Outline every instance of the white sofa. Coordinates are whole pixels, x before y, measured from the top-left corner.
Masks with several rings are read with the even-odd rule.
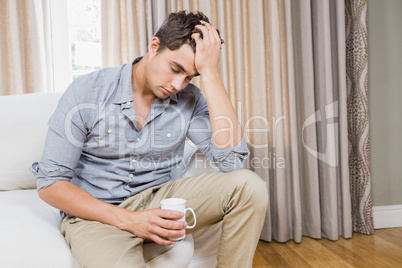
[[[61,93],[35,93],[21,95],[0,96],[0,220],[0,267],[34,267],[47,268],[78,267],[60,231],[61,218],[58,210],[48,205],[38,197],[36,187],[36,180],[28,169],[34,161],[40,160],[47,131],[47,121],[54,111]],[[170,247],[161,246],[154,243],[145,243],[144,248],[144,256],[147,261],[147,267],[184,267],[199,268],[215,267],[220,234],[220,225],[216,224],[187,236],[186,239]],[[177,177],[185,172],[184,176],[196,175],[203,172],[216,170],[207,162],[200,161],[201,157],[193,145],[187,142],[185,153],[188,157],[188,162],[180,166],[172,177]],[[201,163],[205,163],[204,167]]]

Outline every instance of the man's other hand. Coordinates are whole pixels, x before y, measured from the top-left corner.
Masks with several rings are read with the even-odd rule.
[[[125,226],[122,226],[121,229],[131,232],[137,236],[145,239],[149,239],[161,245],[172,245],[176,242],[167,239],[170,238],[175,238],[183,236],[185,233],[185,229],[188,224],[184,221],[176,221],[183,217],[183,213],[178,211],[161,209],[149,209],[145,210],[137,211],[131,213],[131,216],[129,221],[125,223]]]

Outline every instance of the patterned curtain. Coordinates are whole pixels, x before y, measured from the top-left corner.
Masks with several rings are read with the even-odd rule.
[[[368,234],[374,234],[372,210],[371,182],[369,168],[369,125],[368,102],[368,42],[367,19],[367,0],[345,0],[346,20],[346,57],[347,87],[348,97],[347,101],[348,119],[348,133],[350,146],[349,161],[350,185],[352,208],[353,231]]]

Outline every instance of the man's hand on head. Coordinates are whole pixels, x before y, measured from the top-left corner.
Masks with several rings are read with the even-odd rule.
[[[202,38],[200,33],[197,32],[192,34],[191,37],[195,40],[196,44],[195,61],[195,66],[198,72],[201,76],[211,72],[212,73],[219,73],[219,63],[221,44],[221,39],[217,30],[210,24],[204,21],[201,21],[202,25],[198,25],[195,27],[198,31],[202,32]]]

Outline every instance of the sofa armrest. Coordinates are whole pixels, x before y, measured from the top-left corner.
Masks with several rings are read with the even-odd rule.
[[[47,123],[51,115],[54,111],[61,95],[60,93],[33,93],[28,94],[5,96],[0,96],[0,146],[2,149],[0,156],[1,169],[0,170],[0,190],[36,189],[36,180],[29,169],[33,162],[40,160],[45,142],[47,130]]]

